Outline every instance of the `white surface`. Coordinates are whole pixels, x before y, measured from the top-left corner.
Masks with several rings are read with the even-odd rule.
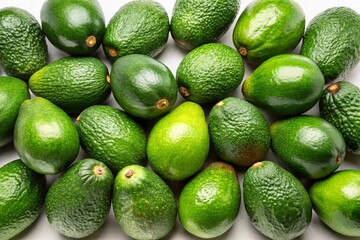
[[[215,239],[222,239],[233,240],[237,239],[254,240],[268,239],[254,229],[249,221],[242,201],[240,212],[233,227],[227,233]],[[335,6],[349,6],[360,14],[360,1],[358,0],[296,0],[302,7],[306,15],[306,25],[317,14],[326,9]],[[15,239],[29,239],[33,240],[50,239],[67,239],[55,231],[48,222],[43,211],[39,219],[27,230]],[[347,238],[333,232],[320,222],[314,212],[311,225],[303,235],[297,239],[336,240],[337,239],[355,239],[353,238]],[[166,47],[158,59],[167,65],[172,71],[174,75],[180,62],[187,53],[176,47],[170,35],[169,39]],[[130,239],[119,228],[111,211],[107,221],[101,229],[86,239]],[[22,8],[30,12],[39,20],[40,18],[40,9],[44,0],[0,0],[0,8],[14,6]],[[130,1],[126,0],[99,0],[105,15],[107,23],[113,15],[121,6]],[[11,144],[0,150],[0,167],[8,162],[18,158],[13,146]],[[175,240],[198,239],[185,231],[178,221],[173,231],[167,239]],[[346,158],[340,169],[360,169],[360,156],[355,156],[348,153]],[[347,80],[360,86],[360,63],[347,78]],[[229,30],[220,41],[234,48],[231,37],[234,25],[238,17],[237,17]],[[67,55],[56,49],[49,43],[50,59],[52,61]],[[175,0],[158,0],[166,9],[170,18]],[[107,64],[110,70],[111,64],[106,60],[101,47],[97,52],[97,56]],[[178,195],[184,183],[170,184],[176,195]],[[238,16],[251,1],[252,0],[243,0],[241,4],[241,8]],[[245,169],[238,169],[239,180],[241,185]],[[317,105],[308,112],[308,114],[318,115]],[[108,104],[119,107],[112,97],[108,100]],[[233,95],[241,98],[241,88],[239,87]],[[250,67],[246,66],[246,70],[245,77],[251,73]],[[50,184],[56,176],[48,176],[47,179]],[[267,159],[273,160],[274,157],[270,150]],[[78,159],[85,157],[84,153],[80,153]],[[184,100],[179,96],[178,103]],[[270,116],[269,120],[270,124],[273,120]],[[294,52],[298,53],[298,47]]]

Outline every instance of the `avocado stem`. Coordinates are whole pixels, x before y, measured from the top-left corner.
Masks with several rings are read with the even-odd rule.
[[[255,168],[262,167],[264,164],[261,162],[258,162],[254,163],[251,167],[251,168]]]
[[[96,37],[94,36],[89,36],[86,40],[86,45],[91,48],[91,47],[95,46],[96,42]]]
[[[133,176],[134,172],[133,170],[129,170],[129,171],[125,173],[125,175],[127,178],[131,178]]]
[[[343,159],[340,154],[336,157],[336,163],[340,164],[343,160]]]
[[[106,76],[106,81],[109,86],[110,84],[110,75],[108,73]]]
[[[79,122],[81,117],[81,114],[76,118],[75,123]]]
[[[157,101],[157,105],[156,105],[158,110],[162,110],[166,109],[169,105],[169,101],[168,100],[163,98],[164,99],[161,99]]]
[[[101,166],[95,166],[93,170],[96,175],[99,176],[103,175],[105,173],[105,169]]]
[[[224,102],[222,101],[219,102],[215,105],[218,107],[222,107],[224,104]]]
[[[333,84],[328,87],[327,88],[328,91],[332,93],[334,93],[339,92],[337,91],[341,88],[340,87],[336,82],[335,84]]]
[[[109,51],[108,50],[110,56],[112,57],[116,57],[117,56],[117,52],[116,49],[112,48],[110,48]]]
[[[181,87],[179,88],[179,92],[183,97],[187,98],[186,97],[190,96],[190,94],[188,90],[189,89],[184,88],[186,87]]]
[[[244,47],[242,45],[239,49],[239,53],[243,56],[245,56],[243,57],[247,56],[247,49]]]

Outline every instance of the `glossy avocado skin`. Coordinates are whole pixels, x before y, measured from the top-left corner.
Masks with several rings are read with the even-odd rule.
[[[329,82],[343,80],[349,71],[354,68],[360,59],[360,15],[353,10],[347,7],[333,7],[320,13],[311,20],[306,30],[301,48],[301,54],[310,58],[318,65],[322,72],[326,81]]]
[[[0,79],[0,113],[1,111],[0,120],[0,125],[2,126],[0,129],[0,147],[4,146],[12,141],[13,137],[13,132],[16,120],[19,113],[20,107],[23,101],[30,98],[30,94],[26,83],[20,79],[12,77],[2,76]]]
[[[290,0],[256,0],[249,4],[242,13],[236,23],[233,33],[233,42],[236,48],[243,57],[245,61],[253,65],[258,65],[273,56],[289,52],[295,48],[300,41],[303,35],[305,27],[305,15],[301,7],[296,1]]]
[[[0,168],[0,239],[11,239],[23,231],[33,223],[40,215],[45,198],[46,192],[46,179],[44,175],[37,173],[29,168],[19,159],[10,162]]]
[[[40,25],[33,15],[22,9],[14,7],[8,7],[0,9],[0,63],[7,74],[21,79],[27,81],[32,74],[46,65],[48,60],[48,54],[47,45],[45,40],[45,36],[42,31]]]
[[[345,140],[348,150],[355,154],[360,154],[360,88],[350,82],[341,81],[331,85],[324,89],[323,94],[319,101],[319,108],[321,117],[325,119],[334,125],[342,134]]]
[[[101,44],[105,29],[105,24],[103,12],[97,0],[79,0],[75,1],[71,0],[47,0],[42,7],[40,17],[43,30],[52,44],[61,50],[71,55],[89,55],[95,51]]]

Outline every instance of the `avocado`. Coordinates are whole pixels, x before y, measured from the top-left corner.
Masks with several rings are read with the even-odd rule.
[[[360,15],[352,9],[347,7],[333,7],[322,12],[313,18],[307,27],[303,40],[300,53],[301,54],[310,58],[318,65],[324,76],[326,82],[329,82],[343,80],[350,71],[356,66],[360,59]]]
[[[110,91],[108,70],[105,64],[98,59],[93,57],[67,57],[54,61],[33,74],[29,80],[29,89],[36,95],[48,99],[69,114],[79,114],[81,111],[90,106],[103,103],[107,99],[110,94]]]
[[[202,238],[213,238],[221,235],[231,228],[234,223],[240,209],[241,195],[240,187],[236,173],[233,167],[227,163],[219,162],[213,162],[207,167],[188,182],[182,190],[179,199],[179,217],[182,225],[187,231],[196,236]]]
[[[177,83],[172,73],[169,68],[159,61],[146,55],[138,54],[131,54],[120,58],[113,64],[110,76],[110,86],[115,99],[126,112],[136,117],[147,119],[153,119],[169,112],[175,103],[177,96]]]
[[[360,227],[359,223],[360,219],[359,199],[360,179],[360,170],[349,170],[341,170],[334,173],[326,178],[317,181],[309,188],[309,193],[313,206],[314,210],[320,219],[329,227],[334,231],[345,236],[360,237]]]
[[[290,171],[299,176],[305,178],[316,179],[324,177],[330,174],[339,167],[345,158],[346,150],[346,146],[342,134],[330,123],[320,117],[312,116],[298,116],[277,121],[272,124],[270,128],[271,138],[271,148],[278,160],[288,167]]]
[[[243,186],[244,202],[245,208],[250,220],[257,230],[266,236],[272,239],[293,239],[304,233],[310,224],[312,216],[312,207],[310,197],[301,182],[290,173],[276,164],[270,161],[265,160],[260,162],[255,163],[245,172]]]
[[[0,63],[7,74],[21,79],[27,81],[32,74],[46,65],[48,60],[48,54],[47,45],[45,40],[45,36],[42,31],[39,23],[34,16],[33,16],[28,12],[22,9],[14,7],[8,7],[0,9]]]
[[[9,143],[13,140],[13,132],[16,120],[19,113],[20,107],[23,101],[30,98],[30,95],[27,84],[23,81],[14,77],[0,76],[0,113],[1,111],[0,120],[0,147],[2,147]]]
[[[272,57],[264,62],[251,73],[249,77],[245,79],[242,88],[242,92],[245,99],[257,106],[267,110],[271,113],[284,116],[297,115],[305,112],[312,108],[321,97],[325,81],[323,76],[317,65],[310,58],[295,54],[282,54]]]
[[[191,51],[181,62],[176,73],[176,77],[179,88],[179,93],[187,100],[193,101],[199,104],[213,103],[221,100],[230,94],[239,86],[243,79],[245,70],[243,60],[236,51],[230,47],[219,43],[207,43]]]
[[[117,175],[115,179],[112,202],[115,216],[117,222],[123,231],[132,238],[136,239],[147,240],[160,239],[166,236],[173,228],[175,224],[177,213],[176,199],[173,193],[167,184],[156,174],[143,166],[137,165],[131,165],[123,168]]]
[[[131,54],[143,54],[151,57],[155,57],[163,50],[168,39],[169,31],[169,18],[165,9],[161,4],[153,0],[133,0],[122,6],[110,20],[107,26],[103,40],[103,48],[107,57],[113,62],[120,57]]]
[[[80,55],[84,56],[89,55],[96,51],[101,44],[105,29],[105,21],[103,12],[97,0],[79,0],[75,1],[71,0],[48,0],[43,3],[40,14],[41,24],[44,32],[51,43],[56,47],[70,55]]]
[[[18,117],[15,124],[14,133],[14,145],[17,152],[23,162],[30,168],[38,173],[47,174],[56,174],[62,171],[75,160],[79,152],[80,146],[78,133],[70,117],[62,110],[48,100],[40,97],[36,97],[24,101],[21,105]]]
[[[240,6],[240,0],[222,0],[218,1],[208,0],[204,0],[200,1],[196,0],[176,0],[173,10],[171,19],[170,30],[172,37],[179,47],[189,51],[199,46],[204,44],[218,41],[228,29],[238,13]]]
[[[147,151],[148,160],[152,169],[164,179],[174,181],[181,181],[195,174],[203,165],[208,155],[210,142],[209,138],[208,127],[206,121],[204,112],[200,105],[192,102],[184,102],[178,106],[170,113],[165,116],[158,121],[151,130],[148,138]]]
[[[321,117],[325,119],[335,126],[339,130],[343,136],[346,144],[349,151],[355,154],[360,154],[360,89],[355,85],[349,82],[341,81],[330,85],[325,90],[324,88],[323,94],[319,101],[319,105],[320,113]]]
[[[81,112],[76,121],[75,125],[79,135],[82,148],[92,157],[105,163],[113,172],[115,174],[125,166],[135,164],[143,165],[145,163],[146,153],[146,135],[144,129],[124,112],[111,106],[98,105],[94,105]]]
[[[209,133],[212,147],[217,155],[226,162],[241,166],[250,166],[255,162],[263,160],[270,147],[270,135],[268,123],[261,111],[250,103],[242,99],[233,97],[229,97],[214,105],[211,110],[208,118],[209,126]]]
[[[0,239],[5,240],[10,239],[22,232],[27,228],[37,219],[41,212],[42,206],[45,199],[46,189],[46,181],[45,176],[35,172],[29,168],[19,159],[10,162],[1,167],[0,168]]]
[[[114,178],[109,168],[103,163],[97,160],[89,158],[85,158],[69,167],[50,187],[45,200],[45,211],[48,221],[55,230],[64,235],[71,238],[81,238],[89,236],[101,227],[105,221],[110,210],[112,193]]]
[[[274,56],[292,51],[298,44],[302,38],[305,28],[305,15],[299,4],[293,0],[254,0],[244,10],[237,21],[233,33],[233,41],[234,45],[246,62],[253,65],[259,65],[266,60]]]

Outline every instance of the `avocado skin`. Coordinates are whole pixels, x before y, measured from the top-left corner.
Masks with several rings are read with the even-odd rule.
[[[228,29],[239,11],[241,0],[219,0],[221,1],[205,0],[201,1],[195,0],[177,0],[174,6],[171,20],[170,29],[171,34],[178,46],[188,51],[189,51],[199,46],[207,43],[216,42]]]
[[[152,0],[134,0],[122,6],[110,20],[106,28],[106,29],[103,41],[103,48],[108,59],[113,62],[120,57],[131,54],[143,54],[151,57],[155,57],[163,50],[168,39],[169,31],[169,18],[165,9],[160,3]],[[115,50],[116,54],[111,54],[111,48]]]
[[[325,119],[334,125],[342,134],[345,140],[347,147],[349,151],[355,154],[360,154],[360,89],[355,85],[350,82],[340,81],[333,84],[324,89],[323,94],[319,101],[319,108],[321,117]]]
[[[9,143],[13,140],[13,132],[16,120],[19,113],[20,107],[23,101],[30,98],[30,95],[27,84],[23,81],[17,78],[12,77],[2,76],[0,79],[0,113],[1,111],[0,120],[0,125],[2,126],[0,129],[0,147],[2,147]]]
[[[134,164],[143,165],[145,164],[146,156],[146,134],[142,126],[135,121],[123,111],[110,106],[100,105],[95,105],[85,109],[79,116],[75,124],[77,130],[79,134],[81,145],[85,152],[87,152],[90,156],[103,162],[116,174],[125,166]]]
[[[0,239],[10,239],[22,232],[34,222],[40,214],[45,199],[46,191],[46,179],[44,175],[35,172],[29,168],[19,159],[9,162],[0,168]]]
[[[261,161],[267,153],[270,147],[270,135],[268,123],[267,121],[260,111],[260,110],[250,103],[240,98],[229,97],[214,105],[210,112],[208,120],[211,145],[215,152],[220,158],[229,163],[241,166],[249,166],[258,161]]]
[[[300,41],[303,35],[305,28],[305,15],[301,7],[296,1],[290,0],[257,0],[252,2],[247,6],[238,19],[233,32],[233,42],[236,48],[243,57],[245,61],[253,65],[258,65],[270,58],[277,55],[287,53],[294,49]]]
[[[40,25],[33,15],[22,9],[14,7],[0,8],[0,66],[1,64],[7,74],[21,79],[27,81],[32,74],[46,65],[48,60],[48,54],[47,45],[45,40],[45,36],[42,31]]]
[[[175,196],[167,184],[156,174],[150,170],[140,165],[129,165],[121,170],[117,175],[115,179],[112,202],[115,216],[117,222],[126,234],[135,239],[147,240],[160,239],[164,237],[174,228],[177,214],[177,208]]]
[[[103,12],[99,4],[96,0],[79,0],[75,1],[71,0],[47,0],[43,4],[40,15],[43,30],[50,42],[59,49],[71,55],[83,55],[81,56],[89,55],[96,51],[101,44],[105,29],[105,24]],[[86,39],[93,35],[96,39],[96,43],[91,47],[86,44]]]
[[[257,230],[266,236],[272,239],[293,239],[303,234],[311,222],[312,216],[312,207],[309,195],[301,182],[290,173],[273,162],[264,160],[256,163],[245,172],[243,185],[244,203],[246,211],[251,221]]]
[[[75,238],[82,238],[90,235],[100,228],[105,221],[110,210],[113,184],[114,178],[110,170],[106,165],[99,161],[91,158],[85,158],[74,164],[61,175],[50,187],[45,200],[45,212],[49,222],[55,230],[68,237]]]
[[[70,117],[62,110],[48,100],[40,97],[36,97],[24,101],[21,106],[18,117],[15,124],[14,133],[14,144],[16,151],[24,163],[29,167],[35,171],[44,174],[56,174],[62,171],[76,159],[80,149],[80,143],[78,134],[74,125]]]
[[[107,81],[108,75],[108,70],[105,64],[97,58],[91,57],[67,57],[55,61],[42,68],[31,76],[29,80],[29,88],[35,95],[45,98],[49,100],[69,114],[78,114],[87,107],[98,104],[102,104],[110,95],[110,87]]]
[[[213,238],[222,235],[232,227],[239,212],[241,199],[241,191],[236,172],[234,168],[230,165],[222,162],[213,162],[207,167],[188,182],[182,190],[179,199],[179,218],[183,227],[195,236],[203,238]]]
[[[110,85],[114,98],[125,111],[133,116],[145,119],[154,119],[168,113],[174,105],[177,98],[177,83],[170,69],[158,60],[143,54],[131,54],[120,58],[113,64],[110,76]],[[158,106],[162,100],[166,101],[166,104]]]
[[[360,15],[353,10],[347,7],[333,7],[322,12],[313,18],[306,29],[300,53],[301,54],[310,58],[318,65],[324,76],[326,82],[329,82],[343,80],[346,76],[356,65],[360,59]]]

